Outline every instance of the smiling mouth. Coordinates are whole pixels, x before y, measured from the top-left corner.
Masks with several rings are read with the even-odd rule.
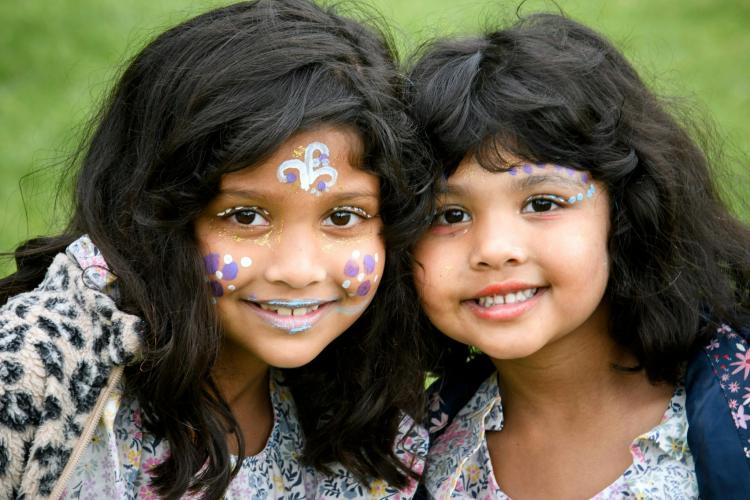
[[[286,331],[290,334],[297,334],[312,328],[324,315],[330,309],[330,305],[336,301],[313,299],[303,300],[270,300],[266,301],[244,300],[261,319],[272,327]]]
[[[537,288],[529,288],[501,295],[488,295],[472,299],[474,303],[483,308],[488,308],[497,305],[512,304],[525,302],[535,296],[539,289]]]

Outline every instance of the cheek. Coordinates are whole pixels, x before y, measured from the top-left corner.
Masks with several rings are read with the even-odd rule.
[[[356,249],[347,254],[345,252],[340,258],[340,267],[335,272],[341,286],[350,298],[363,298],[371,296],[376,290],[384,268],[384,250],[382,244],[372,245],[368,248]]]
[[[220,297],[228,293],[234,292],[242,281],[253,271],[254,260],[246,248],[231,248],[224,245],[216,245],[204,250],[203,260],[205,272],[214,297]]]

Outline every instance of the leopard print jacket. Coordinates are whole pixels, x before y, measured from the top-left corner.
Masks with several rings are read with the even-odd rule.
[[[86,429],[94,427],[113,377],[118,379],[124,365],[139,360],[143,323],[139,318],[119,311],[112,298],[88,281],[80,260],[69,251],[56,256],[42,283],[32,291],[14,296],[0,308],[0,499],[48,497],[63,486],[58,484],[68,463],[75,461],[74,455],[86,445]]]

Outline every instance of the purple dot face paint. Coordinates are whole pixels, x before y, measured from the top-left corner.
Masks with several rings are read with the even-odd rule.
[[[360,284],[358,288],[357,289],[356,294],[361,297],[367,295],[371,289],[371,282],[368,280]]]
[[[353,279],[346,279],[340,284],[347,292],[350,297],[364,297],[371,291],[378,276],[372,274],[376,271],[378,259],[378,254],[364,254],[358,250],[354,250],[344,269],[344,274]]]
[[[532,167],[532,166],[528,164],[524,164],[523,169],[523,170],[525,173],[530,175],[533,172]]]
[[[293,173],[289,172],[290,173],[286,173],[286,182],[292,184],[290,183],[294,183],[297,179],[297,175]]]
[[[375,269],[375,260],[373,256],[371,255],[365,255],[363,262],[364,268],[366,273],[369,274],[373,273]]]
[[[211,253],[204,257],[204,262],[207,274],[211,275],[215,274],[218,269],[219,263],[219,254],[215,253]]]
[[[226,253],[222,259],[220,254],[216,253],[211,253],[203,257],[206,271],[211,292],[214,298],[221,297],[228,291],[233,293],[237,288],[235,284],[229,283],[225,286],[222,282],[230,282],[238,278],[239,270],[239,265],[232,255]],[[246,256],[242,256],[239,260],[243,268],[251,267],[253,260]],[[219,266],[223,261],[223,265],[219,271]]]
[[[227,264],[226,263],[222,269],[223,279],[226,280],[232,280],[236,279],[238,272],[238,265],[234,262],[230,262],[232,263]]]
[[[211,281],[210,284],[211,289],[213,297],[219,297],[223,296],[224,292],[222,285],[219,282],[215,281]]]
[[[357,263],[353,260],[350,259],[346,264],[344,268],[344,273],[346,276],[353,277],[357,276],[359,272],[359,267]]]

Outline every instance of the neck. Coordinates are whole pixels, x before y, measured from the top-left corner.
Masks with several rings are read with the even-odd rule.
[[[264,447],[271,430],[273,421],[273,409],[271,403],[269,389],[269,366],[257,358],[249,359],[245,356],[235,354],[245,352],[237,347],[225,345],[222,349],[212,372],[213,379],[220,393],[228,405],[242,433],[245,443],[245,454],[250,455],[260,452]],[[238,450],[237,443],[233,436],[228,436],[228,444],[232,453],[237,454]]]
[[[492,360],[498,370],[504,405],[513,411],[520,410],[531,411],[540,416],[547,414],[559,421],[560,417],[574,419],[591,414],[593,408],[601,408],[603,404],[612,401],[629,389],[642,384],[645,376],[642,372],[631,372],[615,368],[636,366],[636,360],[615,343],[608,332],[608,316],[605,308],[601,307],[580,328],[549,344],[532,355],[521,359],[503,360]]]

